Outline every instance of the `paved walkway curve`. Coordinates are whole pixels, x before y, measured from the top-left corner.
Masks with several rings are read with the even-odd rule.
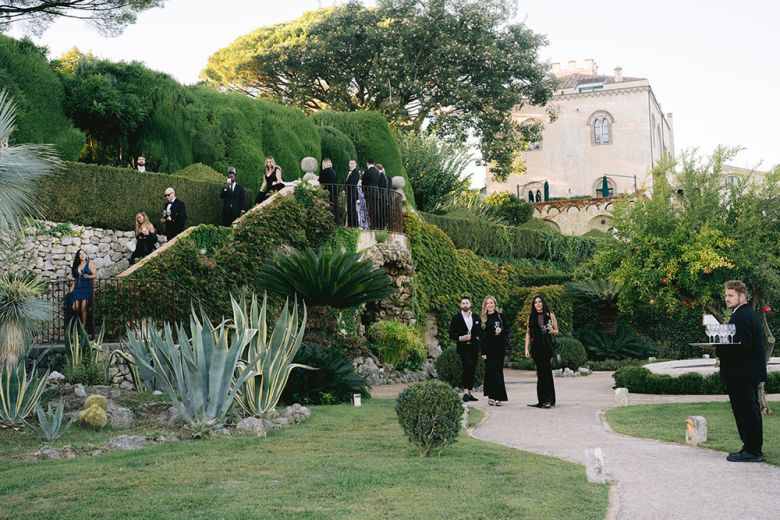
[[[723,452],[625,436],[611,431],[602,421],[603,411],[614,405],[613,380],[610,373],[595,373],[587,377],[555,378],[558,406],[551,409],[530,408],[525,404],[535,402],[535,373],[505,370],[509,400],[502,408],[489,407],[481,394],[475,395],[481,400],[473,405],[487,412],[488,416],[473,431],[474,437],[527,451],[547,455],[583,464],[586,449],[599,448],[603,450],[607,475],[614,483],[613,497],[617,495],[607,517],[621,520],[664,519],[780,519],[777,502],[780,489],[780,467],[764,464],[728,463]],[[725,400],[725,396],[665,396],[631,395],[631,403],[710,401]]]

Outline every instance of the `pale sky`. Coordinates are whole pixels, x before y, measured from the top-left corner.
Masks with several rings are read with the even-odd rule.
[[[673,112],[676,151],[694,147],[709,153],[717,144],[739,145],[746,148],[732,163],[738,166],[767,168],[780,163],[780,149],[775,130],[780,118],[780,104],[774,99],[780,83],[780,55],[776,51],[776,23],[780,18],[780,3],[763,0],[724,1],[658,0],[654,2],[549,0],[520,0],[517,14],[533,31],[547,35],[550,44],[541,51],[542,60],[566,62],[570,60],[596,59],[600,73],[611,74],[614,66],[622,65],[624,75],[648,78],[664,112]],[[59,20],[41,37],[33,40],[50,48],[50,57],[56,57],[73,47],[109,60],[140,60],[153,69],[169,73],[183,83],[195,83],[210,54],[257,27],[295,19],[305,11],[334,4],[331,0],[296,0],[274,1],[238,0],[167,0],[165,7],[147,11],[118,38],[105,38],[90,26],[75,20]],[[10,33],[18,38],[22,33],[16,28]],[[476,185],[482,185],[482,179],[474,179]]]

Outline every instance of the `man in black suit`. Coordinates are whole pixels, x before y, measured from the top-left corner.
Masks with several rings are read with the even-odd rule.
[[[379,227],[385,229],[389,221],[390,203],[389,190],[390,186],[390,182],[382,164],[377,164],[376,167],[379,172],[380,177],[379,182],[379,195],[380,205],[378,213],[379,215]]]
[[[176,198],[175,191],[170,187],[165,190],[165,196],[167,200],[164,208],[163,217],[160,221],[164,224],[165,230],[165,235],[169,241],[183,231],[185,226],[187,216],[185,205],[180,199]]]
[[[336,225],[340,225],[338,201],[338,195],[339,191],[338,184],[338,178],[333,166],[330,158],[323,158],[320,173],[318,180],[321,185],[329,195],[329,200],[332,214]]]
[[[452,317],[449,330],[449,337],[458,344],[456,348],[461,360],[463,369],[461,383],[464,390],[463,402],[478,401],[471,393],[474,383],[476,367],[479,354],[479,342],[482,331],[480,316],[471,312],[471,301],[469,296],[462,296],[460,300],[460,307],[461,311]]]
[[[720,377],[727,390],[732,409],[743,446],[741,451],[729,454],[726,460],[734,462],[763,462],[762,446],[763,442],[762,420],[760,406],[758,400],[758,385],[767,378],[762,328],[758,317],[747,301],[747,288],[742,281],[732,280],[724,284],[726,306],[733,311],[729,324],[735,325],[734,343],[742,343],[738,346],[719,347],[718,354],[720,361]]]
[[[364,189],[364,194],[366,199],[367,211],[370,221],[370,229],[379,229],[379,217],[380,199],[379,194],[380,178],[380,174],[375,165],[373,158],[368,158],[366,162],[367,167],[363,175],[362,182]]]
[[[244,189],[236,181],[236,172],[235,167],[230,166],[227,171],[227,180],[225,186],[221,189],[220,198],[223,199],[223,208],[222,212],[223,220],[223,226],[230,226],[236,218],[242,214],[244,209],[245,193]]]
[[[345,192],[347,204],[347,226],[355,228],[358,227],[358,221],[356,205],[358,200],[357,184],[360,179],[360,172],[357,168],[357,162],[354,160],[349,160],[349,170],[345,182]]]

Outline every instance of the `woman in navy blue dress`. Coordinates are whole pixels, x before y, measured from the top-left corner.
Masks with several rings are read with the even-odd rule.
[[[74,280],[71,287],[72,299],[72,309],[75,315],[80,316],[85,328],[87,323],[87,308],[92,300],[93,290],[93,281],[97,276],[95,267],[84,250],[79,249],[76,254],[72,264],[71,273]]]

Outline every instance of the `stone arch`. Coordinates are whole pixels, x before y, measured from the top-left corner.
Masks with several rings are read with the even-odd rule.
[[[544,219],[540,219],[541,221],[542,222],[549,226],[553,229],[559,233],[561,233],[561,229],[559,225],[555,222],[552,220]]]
[[[586,232],[595,229],[600,231],[607,232],[614,227],[612,217],[607,214],[600,214],[590,219],[586,227]]]
[[[591,192],[595,198],[604,197],[601,190],[603,182],[603,176],[599,176],[593,184]],[[607,183],[610,190],[610,194],[613,195],[617,193],[617,186],[614,180],[607,175]]]
[[[590,129],[591,145],[613,144],[614,135],[613,127],[615,123],[615,119],[610,112],[603,110],[597,110],[590,115],[587,121],[587,125]]]

